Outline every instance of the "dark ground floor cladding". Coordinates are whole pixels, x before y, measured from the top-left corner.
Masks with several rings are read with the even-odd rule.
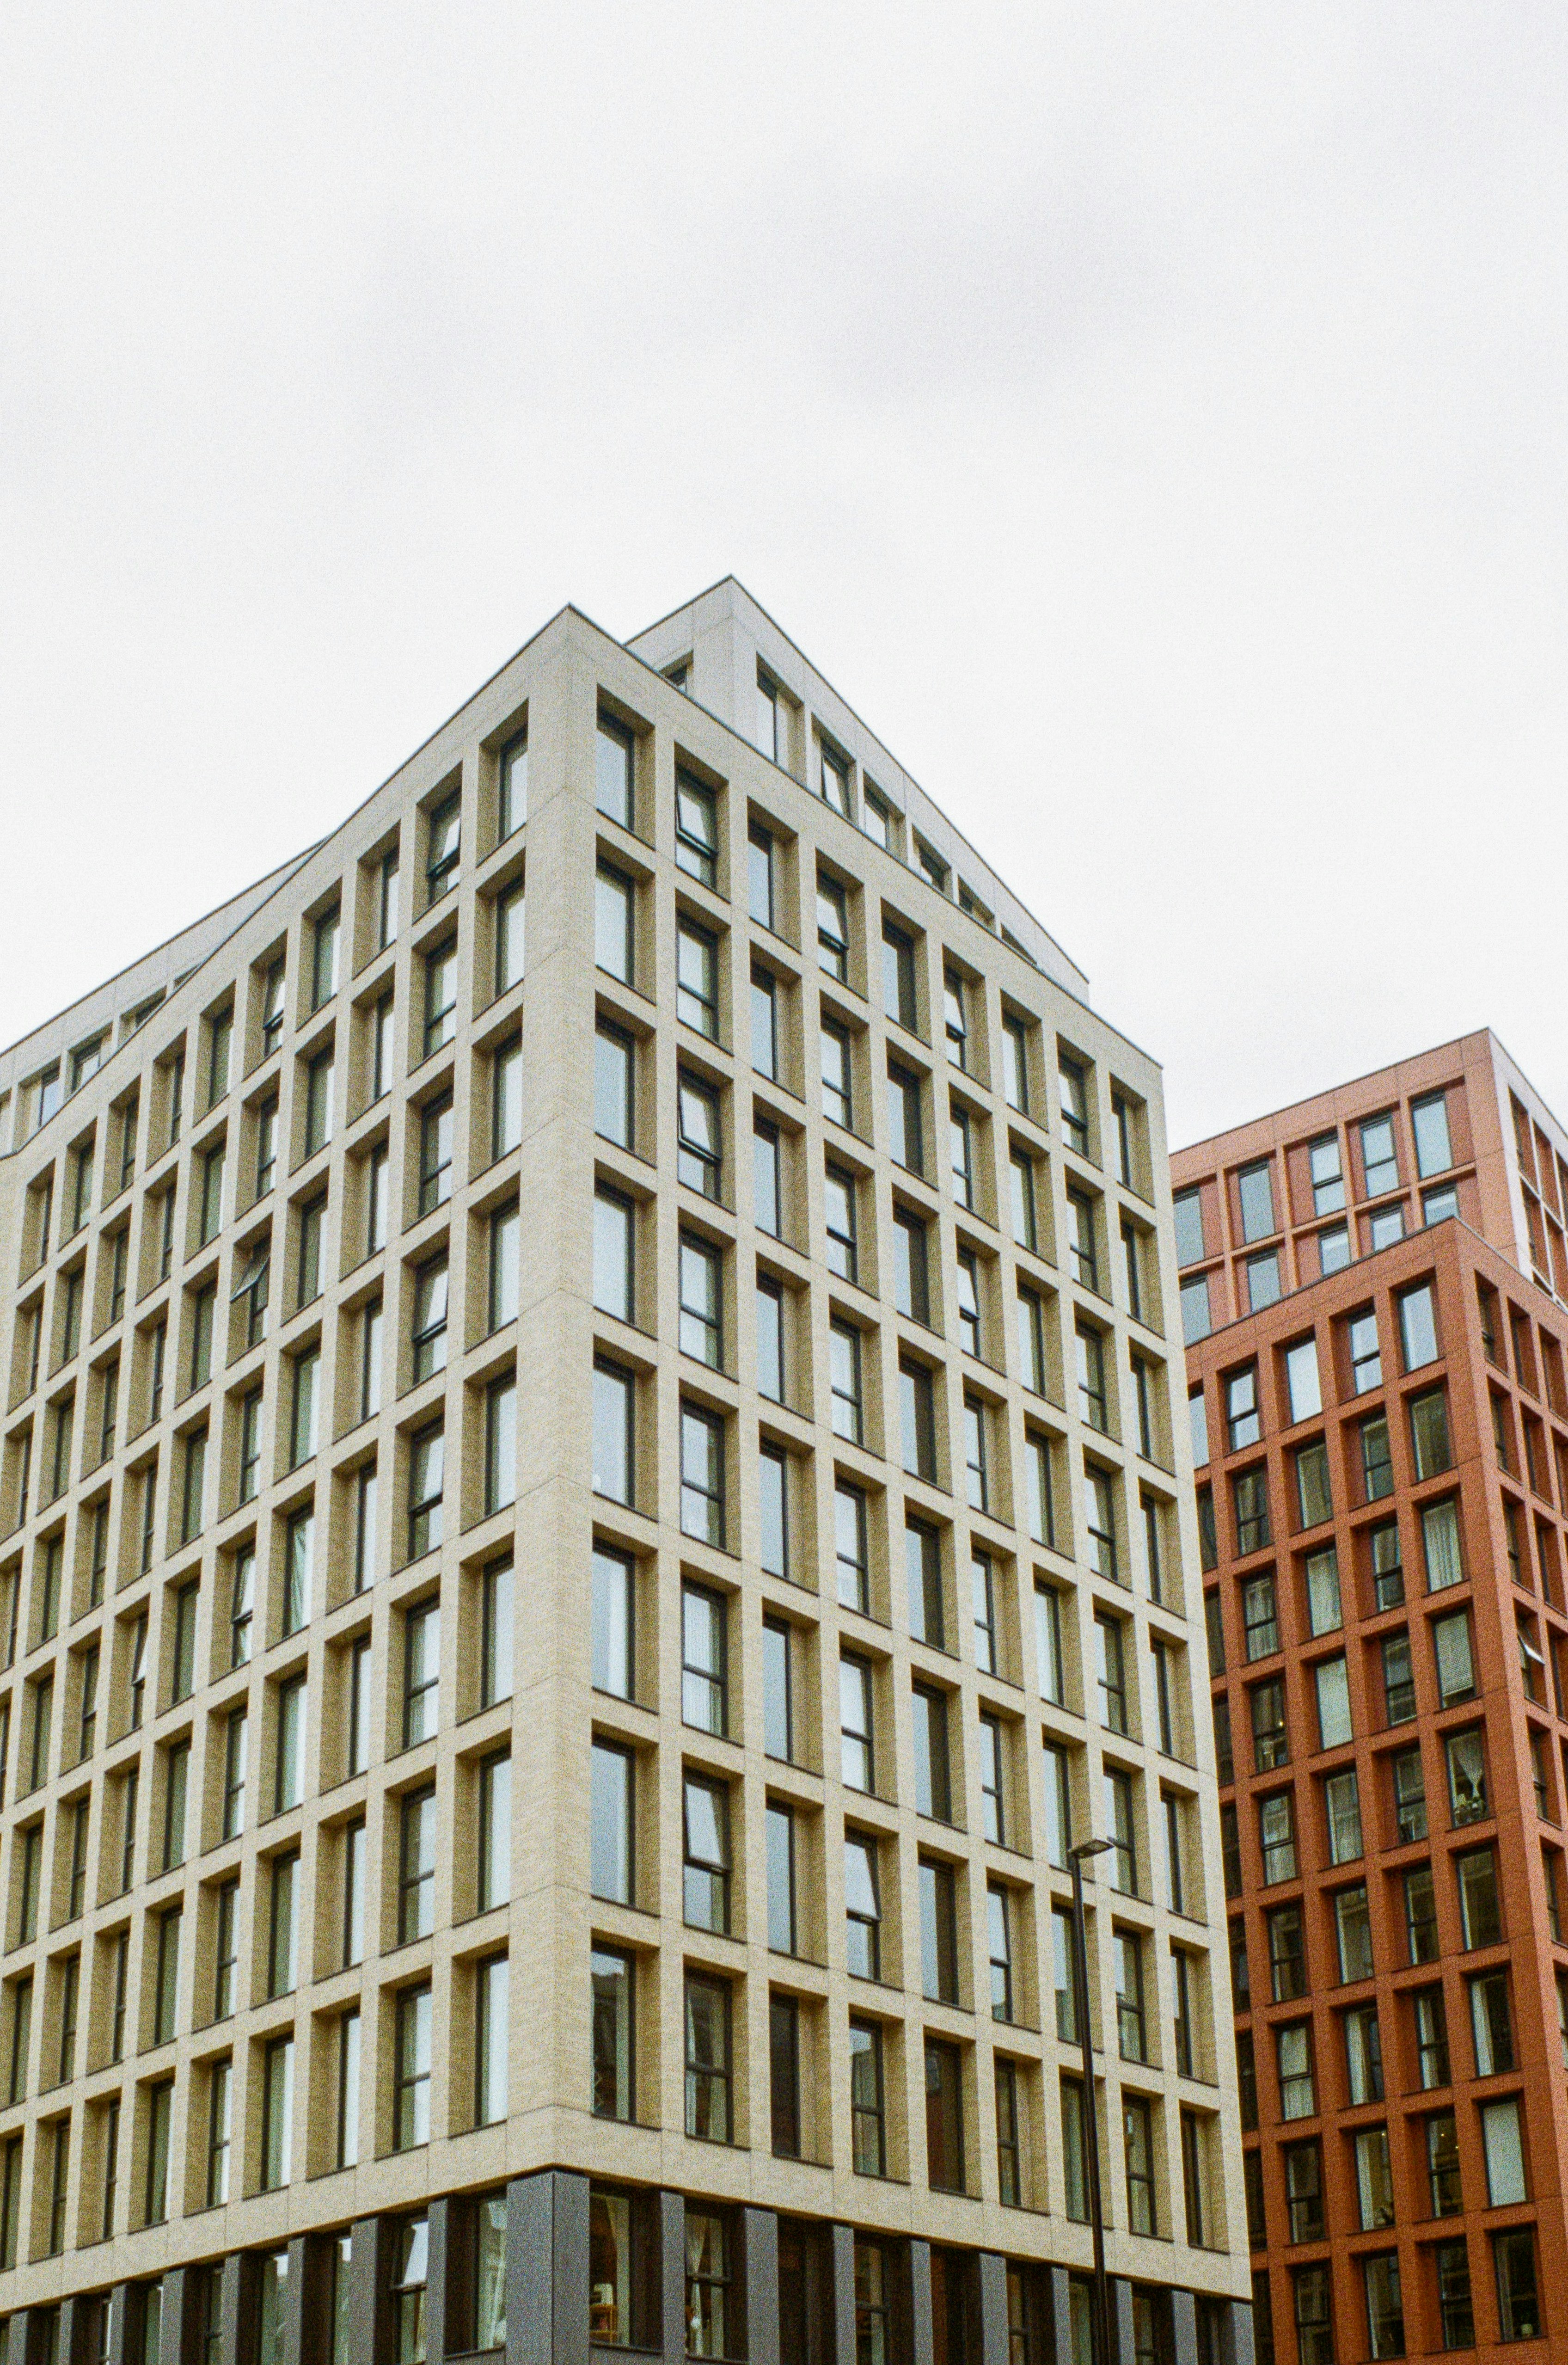
[[[13,2315],[0,2326],[0,2365],[681,2365],[704,2355],[756,2365],[1089,2365],[1088,2279],[1065,2269],[744,2207],[720,2212],[672,2191],[598,2188],[580,2173],[549,2170],[516,2180],[502,2191],[434,2198],[418,2216],[368,2217],[340,2232],[297,2236],[284,2251],[245,2251],[171,2270],[159,2281],[109,2283]],[[1111,2279],[1112,2365],[1252,2365],[1251,2310],[1248,2305]],[[707,2229],[723,2219],[725,2238],[715,2246]]]

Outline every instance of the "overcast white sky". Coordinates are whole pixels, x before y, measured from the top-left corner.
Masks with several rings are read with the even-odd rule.
[[[1089,970],[1097,1007],[1166,1061],[1172,1139],[1186,1139],[1488,1021],[1568,1118],[1565,867],[1568,20],[1555,5],[1165,6],[612,5],[107,6],[77,4],[0,19],[0,1041],[15,1036],[333,824],[566,600],[624,637],[727,570],[736,572]]]

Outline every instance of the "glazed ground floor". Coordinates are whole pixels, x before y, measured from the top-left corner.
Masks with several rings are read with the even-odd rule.
[[[695,2357],[745,2360],[745,2365],[1092,2365],[1090,2280],[1061,2267],[861,2231],[847,2224],[792,2218],[761,2207],[719,2208],[675,2191],[600,2185],[576,2172],[546,2170],[498,2189],[434,2198],[417,2214],[363,2219],[339,2230],[297,2236],[282,2249],[243,2250],[135,2281],[102,2282],[46,2305],[14,2312],[0,2324],[0,2365],[452,2365],[460,2359],[508,2365],[683,2365]],[[1250,2308],[1243,2303],[1111,2278],[1112,2365],[1252,2365]],[[113,2245],[80,2262],[113,2267]]]

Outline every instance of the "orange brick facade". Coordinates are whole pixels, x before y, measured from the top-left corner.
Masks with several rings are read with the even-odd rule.
[[[1176,1156],[1173,1180],[1186,1227],[1183,1283],[1204,1277],[1213,1328],[1188,1343],[1223,1807],[1260,2365],[1355,2365],[1371,2357],[1456,2353],[1519,2360],[1568,2356],[1568,1311],[1558,1303],[1568,1141],[1491,1037],[1477,1036]],[[1316,1243],[1342,1223],[1350,1261],[1324,1273]],[[1201,1332],[1205,1304],[1189,1286],[1187,1318]]]

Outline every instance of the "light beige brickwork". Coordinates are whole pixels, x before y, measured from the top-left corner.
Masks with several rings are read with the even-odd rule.
[[[218,2339],[224,2303],[257,2357],[465,2353],[477,2345],[473,2196],[510,2196],[511,2355],[577,2354],[587,2327],[663,2356],[681,2310],[693,2353],[795,2355],[789,2246],[842,2227],[822,2307],[897,2355],[986,2357],[1044,2358],[1078,2310],[1091,2241],[1064,2134],[1063,2083],[1081,2074],[1055,1952],[1069,1884],[1051,1784],[1064,1768],[1073,1841],[1126,1826],[1089,1877],[1108,2263],[1148,2356],[1245,2350],[1246,2250],[1207,1686],[1159,1069],[1090,1008],[1085,979],[756,605],[729,582],[625,647],[566,610],[315,850],[5,1057],[0,1179],[0,1723],[7,1756],[0,1831],[0,2303],[29,2359],[58,2302],[69,2340]],[[519,2345],[524,2192],[546,2172],[588,2204],[580,2325],[549,2348]],[[684,2195],[689,2284],[672,2305],[657,2263],[604,2262],[617,2228]],[[873,1874],[878,1977],[856,1976],[849,1913]],[[912,1524],[937,1570],[913,1599]],[[630,1778],[630,1862],[609,1810]],[[785,2306],[766,2295],[785,2225]],[[630,1572],[627,1652],[610,1613]]]

